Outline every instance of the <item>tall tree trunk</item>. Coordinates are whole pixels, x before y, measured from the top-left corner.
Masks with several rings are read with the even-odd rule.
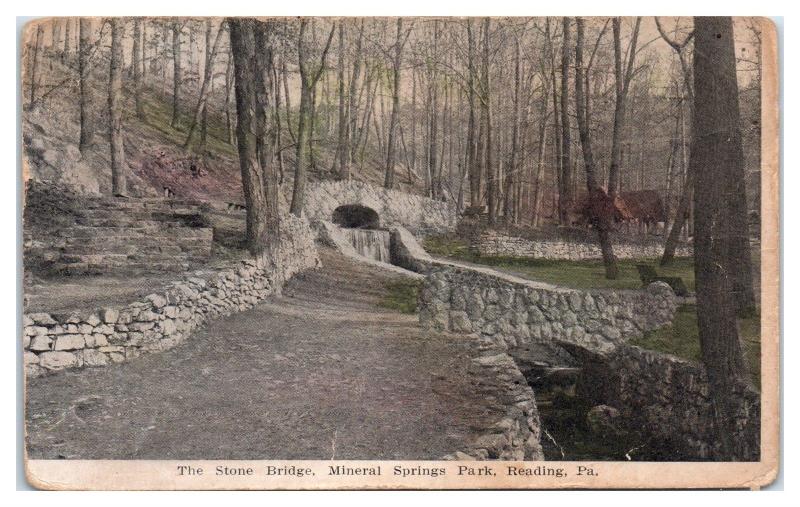
[[[230,102],[231,89],[233,85],[234,74],[234,70],[232,49],[229,47],[225,79],[225,96],[224,109],[226,121],[227,144],[233,144],[233,132]]]
[[[349,89],[349,101],[348,110],[349,122],[345,134],[345,149],[347,158],[347,163],[342,168],[341,179],[349,179],[351,173],[350,169],[355,159],[357,147],[357,143],[352,142],[355,137],[358,118],[358,111],[359,105],[357,92],[361,69],[362,52],[364,31],[364,20],[362,17],[356,44],[355,51],[353,57],[353,68],[350,80]]]
[[[181,23],[175,20],[172,25],[173,59],[173,90],[172,113],[171,126],[177,129],[179,125],[180,94],[182,78],[181,55]]]
[[[736,325],[736,290],[737,270],[732,265],[732,247],[740,235],[738,221],[731,214],[730,201],[745,201],[743,167],[732,21],[729,17],[706,18],[696,16],[694,60],[695,113],[693,119],[690,167],[696,178],[695,197],[695,270],[697,293],[697,315],[702,359],[709,377],[718,440],[722,445],[722,460],[744,459],[734,453],[736,423],[732,399],[733,385],[744,376],[744,363]],[[739,262],[749,262],[749,253],[742,252],[743,257],[734,259]]]
[[[641,19],[640,17],[636,19],[628,52],[628,63],[623,62],[624,56],[621,46],[621,20],[618,16],[612,19],[612,25],[614,44],[615,101],[614,117],[612,131],[611,163],[609,169],[609,194],[612,198],[618,195],[620,188],[619,174],[622,154],[621,155],[622,142],[621,137],[624,130],[628,90],[632,78],[637,48],[637,42]]]
[[[465,161],[469,178],[470,200],[470,205],[474,207],[480,205],[481,199],[481,180],[482,173],[480,165],[476,159],[477,142],[476,133],[475,103],[476,97],[475,88],[477,79],[475,66],[476,56],[476,48],[475,39],[473,31],[472,18],[467,19],[468,51],[468,91],[469,113],[467,131],[466,152]]]
[[[392,107],[387,144],[387,160],[385,176],[384,187],[388,189],[392,189],[394,185],[395,163],[395,134],[399,122],[400,108],[400,98],[401,75],[402,53],[405,41],[402,31],[402,18],[397,18],[397,29],[395,47],[395,52],[393,64],[394,68],[394,74],[392,103]]]
[[[514,205],[516,199],[514,194],[516,173],[518,169],[520,154],[518,154],[520,141],[520,102],[521,98],[520,93],[521,74],[520,63],[520,48],[519,39],[515,37],[514,71],[513,121],[511,147],[511,156],[508,170],[506,175],[504,197],[504,212],[506,221],[515,222],[514,217],[516,206]]]
[[[205,55],[203,85],[208,82],[207,91],[201,90],[201,96],[205,93],[211,93],[213,90],[213,66],[214,60],[217,50],[215,42],[212,42],[212,21],[210,17],[206,20],[205,43]],[[200,142],[201,146],[205,147],[207,142],[208,120],[208,102],[207,100],[202,104],[202,109],[200,123]],[[216,39],[219,40],[219,33]]]
[[[246,208],[246,243],[251,254],[258,255],[266,251],[268,247],[269,235],[276,235],[277,231],[271,231],[268,227],[269,219],[266,198],[264,191],[262,170],[256,153],[254,112],[256,108],[255,88],[254,84],[255,74],[255,56],[256,50],[254,28],[255,20],[247,18],[228,18],[230,36],[234,67],[237,120],[237,143],[243,190]]]
[[[109,133],[112,179],[112,193],[116,196],[125,196],[127,192],[127,179],[122,128],[123,103],[122,92],[123,50],[122,42],[124,27],[122,18],[111,18],[111,52],[108,94],[109,122]]]
[[[491,87],[489,63],[491,19],[487,16],[484,20],[484,42],[482,56],[483,106],[485,113],[485,164],[487,179],[487,192],[488,220],[490,224],[495,224],[497,217],[497,209],[496,205],[497,195],[497,189],[496,172],[493,162],[493,152],[492,135],[493,123],[491,103]]]
[[[88,82],[90,78],[88,64],[91,42],[91,18],[81,17],[79,23],[80,38],[79,49],[79,87],[80,95],[79,104],[80,128],[79,149],[84,155],[91,143],[94,133],[94,125],[91,114],[91,87]]]
[[[71,27],[71,18],[65,18],[65,30],[64,47],[62,55],[62,62],[66,64],[69,60],[70,53]]]
[[[570,21],[568,17],[563,17],[562,22],[563,40],[561,66],[561,150],[561,159],[559,176],[558,180],[559,194],[558,207],[559,221],[560,225],[569,225],[568,213],[571,206],[571,130],[569,112],[569,73],[571,48],[570,47]]]
[[[301,19],[298,37],[298,62],[301,80],[301,99],[299,109],[299,115],[296,154],[295,178],[290,212],[296,216],[301,216],[304,204],[306,177],[306,161],[308,157],[309,141],[309,123],[313,129],[313,122],[312,111],[315,87],[324,70],[327,55],[336,27],[331,29],[317,69],[309,68],[308,56],[306,52],[305,34],[308,24],[308,19]]]
[[[36,32],[34,38],[32,50],[32,61],[30,77],[30,105],[33,105],[36,96],[38,75],[39,59],[41,36],[44,30],[42,24],[37,24]]]
[[[597,181],[595,164],[592,147],[589,124],[590,119],[586,115],[586,106],[584,86],[585,82],[583,63],[584,21],[580,18],[576,18],[577,33],[576,38],[576,50],[575,66],[576,70],[575,87],[575,97],[578,125],[585,167],[587,188],[589,196],[589,207],[590,221],[597,231],[607,279],[616,279],[618,275],[618,269],[610,238],[610,234],[613,221],[614,206],[613,199],[600,188]]]
[[[344,175],[349,172],[345,168],[349,162],[348,157],[347,137],[349,121],[347,113],[348,112],[345,91],[345,53],[346,49],[345,42],[345,32],[344,21],[339,21],[338,32],[339,43],[338,52],[337,78],[338,80],[338,135],[337,152],[334,161],[333,173],[338,173],[341,178],[345,180]]]
[[[222,33],[224,30],[224,22],[219,27],[213,44],[209,49],[206,55],[206,62],[200,91],[197,104],[192,115],[192,119],[186,139],[183,145],[184,149],[188,148],[190,144],[198,123],[202,123],[202,118],[207,106],[207,99],[212,79],[212,67],[215,56],[217,52]],[[201,146],[204,142],[201,135]],[[259,47],[259,53],[264,51]],[[253,77],[258,78],[257,74]]]
[[[142,53],[142,18],[137,17],[134,21],[134,34],[132,60],[133,69],[135,102],[135,108],[137,116],[140,120],[144,121],[145,117],[142,98],[142,66],[143,62]]]

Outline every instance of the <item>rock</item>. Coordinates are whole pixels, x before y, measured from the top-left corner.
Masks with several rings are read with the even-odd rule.
[[[51,352],[43,352],[40,356],[40,366],[49,370],[59,370],[79,366],[79,360],[75,353],[60,351],[55,351]]]
[[[88,317],[86,321],[89,326],[94,327],[98,326],[101,322],[101,321],[97,314],[93,314]]]
[[[620,413],[616,408],[606,405],[597,405],[588,411],[586,418],[588,427],[593,434],[609,436],[612,435],[618,435],[622,432],[618,424]]]
[[[152,303],[155,308],[161,308],[167,305],[167,300],[164,296],[157,294],[150,294],[145,298]]]
[[[117,323],[119,317],[119,313],[117,310],[109,308],[105,308],[100,310],[100,317],[102,321],[108,324],[113,324]]]
[[[466,312],[460,311],[452,311],[450,314],[451,324],[450,329],[456,332],[471,333],[473,330],[472,323],[468,317]]]
[[[109,362],[109,358],[103,353],[97,350],[92,349],[88,349],[83,352],[85,366],[91,367],[100,366],[106,366]]]
[[[49,314],[45,313],[33,313],[27,315],[34,323],[45,326],[49,326],[56,325],[58,322],[52,318]]]
[[[74,334],[60,335],[56,340],[54,350],[59,351],[83,349],[85,346],[85,341],[82,335]]]
[[[31,341],[29,349],[36,352],[45,351],[49,351],[52,341],[49,337],[45,336],[35,336]]]

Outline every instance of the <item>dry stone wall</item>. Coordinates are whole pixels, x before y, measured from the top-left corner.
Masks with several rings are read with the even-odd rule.
[[[371,208],[378,213],[381,227],[402,226],[418,235],[441,234],[454,231],[456,227],[458,216],[456,208],[452,203],[438,201],[421,196],[394,190],[390,190],[353,180],[345,181],[328,181],[308,183],[305,201],[304,214],[311,222],[332,220],[334,210],[340,206],[356,204]]]
[[[675,298],[669,286],[660,282],[653,283],[645,290],[616,291],[610,290],[573,290],[529,281],[488,270],[440,263],[431,267],[420,295],[420,320],[425,325],[440,329],[462,333],[477,333],[490,338],[499,345],[513,347],[533,343],[551,342],[573,344],[598,353],[608,353],[618,345],[645,332],[671,323],[677,306]]]
[[[101,366],[134,358],[143,353],[157,352],[173,347],[187,338],[194,329],[213,319],[249,309],[268,296],[279,292],[286,281],[297,272],[319,266],[320,262],[314,242],[314,234],[306,220],[287,214],[281,222],[281,246],[273,256],[244,260],[226,269],[197,271],[171,284],[164,292],[151,294],[144,299],[120,308],[105,308],[87,315],[67,314],[30,313],[23,316],[23,344],[26,375],[37,376],[67,369],[89,366]]]
[[[719,441],[715,434],[713,410],[705,370],[700,364],[670,355],[625,344],[605,357],[585,357],[583,371],[578,388],[580,394],[595,403],[612,406],[621,411],[620,422],[627,430],[646,434],[653,438],[664,441],[681,453],[683,459],[719,459]],[[758,461],[760,454],[760,393],[746,382],[739,382],[731,394],[736,403],[735,418],[734,455],[741,461]]]
[[[578,241],[554,237],[550,238],[533,239],[487,230],[479,234],[471,243],[471,248],[480,255],[487,256],[531,257],[541,259],[564,260],[594,260],[602,258],[600,249],[596,241]],[[664,246],[662,240],[653,238],[634,242],[625,240],[613,242],[615,257],[622,259],[649,258],[660,257],[663,253]],[[692,246],[685,244],[680,244],[676,249],[675,256],[680,257],[688,257],[693,255]]]

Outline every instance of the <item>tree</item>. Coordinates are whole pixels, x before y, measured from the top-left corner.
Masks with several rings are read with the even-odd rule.
[[[79,91],[80,95],[79,102],[80,131],[79,146],[80,153],[86,153],[87,148],[91,144],[94,132],[94,125],[91,114],[91,88],[88,82],[89,78],[89,68],[88,64],[90,55],[91,39],[91,18],[80,18],[79,25]]]
[[[621,18],[615,17],[612,21],[612,26],[614,45],[615,106],[612,134],[611,162],[609,170],[609,179],[608,192],[612,199],[619,193],[619,174],[621,159],[621,138],[625,123],[627,97],[633,75],[641,18],[637,16],[631,37],[631,41],[626,53],[628,57],[627,63],[623,63],[624,57],[621,46]]]
[[[304,202],[304,194],[306,179],[306,160],[308,156],[309,130],[307,126],[311,119],[311,111],[314,89],[324,70],[326,59],[336,27],[334,26],[331,30],[321,56],[319,65],[315,69],[311,68],[305,36],[308,25],[308,19],[301,19],[297,46],[298,50],[298,62],[301,80],[301,98],[299,110],[298,132],[297,136],[295,177],[292,200],[290,208],[291,213],[297,216],[301,215]]]
[[[679,240],[681,231],[686,223],[690,203],[692,199],[692,190],[694,186],[694,177],[690,166],[686,176],[686,180],[683,187],[673,223],[665,243],[664,252],[660,261],[660,265],[664,266],[671,263]],[[693,31],[681,41],[677,39],[672,39],[666,34],[657,16],[655,20],[657,28],[663,40],[669,44],[677,54],[682,70],[685,96],[688,100],[690,123],[694,115],[694,93],[692,83],[692,74],[686,56],[686,49],[693,36]]]
[[[476,56],[476,46],[472,23],[472,19],[467,19],[466,24],[468,40],[468,81],[467,85],[468,91],[469,112],[467,132],[467,139],[466,146],[467,152],[466,157],[467,171],[469,176],[470,198],[470,204],[474,207],[480,205],[481,199],[481,183],[482,175],[481,166],[476,159],[479,139],[475,132],[476,122],[475,115],[476,95],[475,91],[477,79],[475,66]]]
[[[43,26],[40,22],[36,27],[35,37],[33,42],[32,49],[33,50],[30,76],[30,105],[32,106],[35,100],[37,89],[38,77],[37,75],[39,63],[39,56],[41,36],[42,36],[44,30]]]
[[[497,189],[496,172],[493,162],[492,152],[493,154],[492,133],[493,123],[491,103],[491,83],[489,67],[490,42],[491,30],[491,21],[489,17],[485,17],[483,22],[484,40],[482,55],[482,103],[484,115],[485,143],[485,151],[484,151],[487,180],[487,192],[488,220],[490,224],[495,224],[497,217],[496,201],[497,197]]]
[[[184,150],[189,146],[198,122],[202,123],[205,113],[207,105],[207,99],[212,80],[213,62],[219,46],[221,35],[224,30],[225,23],[221,23],[218,29],[212,46],[210,46],[206,57],[206,61],[202,83],[197,103],[192,116],[192,120],[187,137],[183,145]],[[203,137],[201,134],[201,145],[204,141]]]
[[[228,18],[227,23],[229,27],[231,50],[233,58],[237,118],[236,127],[237,146],[246,208],[246,241],[248,249],[252,255],[259,255],[268,251],[272,241],[276,241],[278,231],[274,229],[278,216],[269,216],[268,208],[263,183],[262,168],[256,152],[256,128],[254,114],[256,107],[255,77],[256,67],[256,51],[255,28],[256,20],[249,18]]]
[[[733,438],[736,427],[732,396],[733,385],[744,376],[744,363],[736,323],[736,291],[737,271],[732,265],[732,252],[740,254],[739,262],[749,262],[749,254],[737,252],[736,244],[742,234],[740,221],[731,213],[737,209],[729,201],[745,201],[743,165],[732,18],[728,17],[696,17],[694,23],[695,48],[693,58],[695,102],[695,113],[692,120],[692,146],[689,164],[696,178],[694,223],[695,229],[694,246],[698,325],[702,359],[710,384],[718,439],[722,446],[723,459],[735,459]]]
[[[562,17],[562,31],[563,35],[561,69],[561,106],[560,110],[561,116],[561,145],[560,152],[561,156],[560,169],[558,176],[558,204],[559,224],[564,225],[569,225],[568,212],[571,206],[571,131],[569,109],[569,73],[571,48],[570,47],[570,21],[568,17]]]
[[[134,35],[132,55],[132,66],[133,66],[135,110],[138,118],[143,121],[145,117],[142,98],[142,74],[143,56],[142,33],[142,18],[137,17],[134,21]]]
[[[585,168],[588,197],[590,222],[597,231],[607,279],[615,279],[618,275],[618,269],[610,238],[614,211],[614,202],[613,197],[607,194],[599,185],[597,181],[596,170],[589,125],[590,119],[587,115],[587,104],[586,95],[589,91],[584,89],[586,80],[583,62],[584,28],[584,22],[582,18],[576,18],[575,81],[575,97],[577,118]]]
[[[411,27],[403,35],[402,18],[398,18],[394,58],[392,63],[394,79],[393,84],[392,107],[387,144],[387,154],[384,187],[388,189],[392,189],[394,185],[396,132],[399,121],[400,109],[400,98],[401,76],[402,52],[411,30]]]
[[[127,172],[125,166],[125,158],[122,129],[122,117],[123,113],[122,92],[123,50],[122,40],[124,33],[124,19],[115,17],[110,19],[111,27],[111,52],[108,94],[109,126],[109,132],[112,178],[112,193],[116,196],[127,196]]]
[[[182,79],[181,52],[181,39],[182,24],[175,20],[172,24],[173,62],[173,93],[171,126],[177,129],[179,126],[179,120],[180,95]]]

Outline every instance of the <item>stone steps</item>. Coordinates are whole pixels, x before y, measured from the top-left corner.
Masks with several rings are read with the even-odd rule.
[[[191,265],[204,262],[210,257],[213,238],[213,229],[205,224],[200,208],[202,203],[194,201],[159,199],[126,199],[106,197],[87,197],[74,216],[74,225],[62,228],[57,236],[63,238],[58,259],[50,266],[51,271],[63,275],[136,273],[187,270]]]

